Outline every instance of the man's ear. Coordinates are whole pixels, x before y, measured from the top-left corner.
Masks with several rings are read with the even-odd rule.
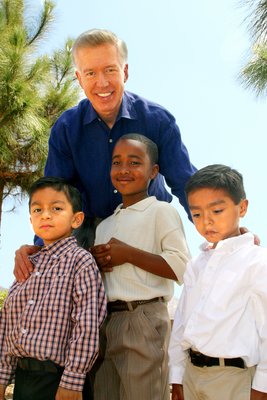
[[[84,214],[81,210],[80,212],[76,212],[73,217],[72,226],[73,229],[76,229],[82,225],[84,218]]]
[[[82,89],[83,89],[82,81],[81,80],[81,76],[78,70],[76,70],[75,73],[76,76]]]
[[[248,201],[247,199],[243,199],[242,201],[241,199],[240,206],[240,217],[244,217],[246,214],[248,206]]]
[[[125,64],[124,69],[124,83],[126,83],[126,80],[127,82],[129,76],[128,69],[128,64]]]

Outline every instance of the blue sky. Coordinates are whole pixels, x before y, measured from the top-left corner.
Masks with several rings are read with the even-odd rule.
[[[199,168],[212,163],[224,163],[237,169],[243,174],[249,205],[248,213],[241,224],[259,235],[263,246],[267,246],[266,225],[263,204],[267,198],[266,169],[263,162],[266,156],[266,99],[256,99],[253,93],[243,88],[238,80],[238,73],[249,55],[250,39],[243,21],[247,13],[240,0],[226,0],[218,2],[213,0],[193,0],[189,2],[174,0],[167,0],[160,2],[149,0],[120,0],[93,2],[86,0],[77,0],[73,2],[56,0],[56,21],[43,46],[44,53],[63,45],[67,37],[75,37],[85,30],[92,28],[106,28],[112,30],[127,42],[129,53],[129,79],[126,85],[126,89],[137,93],[164,106],[173,113],[180,128],[183,140],[188,149],[192,162]],[[14,212],[4,212],[1,232],[0,265],[0,286],[8,287],[13,279],[13,262],[15,250],[22,244],[32,242],[33,235],[29,221],[26,199]],[[203,240],[195,231],[193,225],[189,222],[183,209],[174,201],[184,223],[189,246],[193,255],[198,254],[198,246]],[[35,0],[27,1],[34,4],[34,13],[38,12],[38,6],[42,3]],[[5,203],[5,210],[11,209],[11,203]]]

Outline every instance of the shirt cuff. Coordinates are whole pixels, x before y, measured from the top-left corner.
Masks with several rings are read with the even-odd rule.
[[[11,384],[14,380],[14,373],[13,369],[1,368],[0,369],[0,384],[7,386],[7,385]]]
[[[262,392],[267,393],[267,371],[261,371],[256,368],[256,371],[253,379],[252,388],[258,391]]]
[[[184,372],[184,367],[182,366],[170,366],[169,369],[169,383],[172,384],[182,384],[183,380]]]
[[[59,386],[63,387],[66,389],[71,390],[78,391],[82,392],[86,376],[86,374],[80,374],[65,370],[64,370]]]

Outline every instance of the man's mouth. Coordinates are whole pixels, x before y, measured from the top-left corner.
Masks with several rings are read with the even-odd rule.
[[[106,93],[97,93],[98,96],[104,98],[109,97],[112,93],[113,92],[108,92]]]

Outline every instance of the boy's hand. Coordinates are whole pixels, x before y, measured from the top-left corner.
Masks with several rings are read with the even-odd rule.
[[[0,400],[4,400],[5,398],[5,394],[6,386],[2,384],[0,384]]]
[[[59,386],[56,395],[55,400],[82,400],[82,392],[75,391],[66,389],[62,387]]]
[[[37,246],[23,245],[15,252],[15,261],[14,274],[18,282],[23,282],[27,280],[29,278],[30,274],[33,270],[33,266],[31,262],[28,257],[28,256],[33,254],[39,251],[41,247]]]
[[[267,400],[267,393],[263,392],[260,392],[256,390],[252,389],[251,391],[251,395],[250,399],[253,400]]]
[[[113,269],[111,264],[110,263],[111,258],[110,253],[110,245],[108,244],[102,244],[94,246],[93,246],[89,249],[95,259],[100,271],[105,272],[112,272]]]
[[[172,400],[184,400],[183,390],[183,386],[180,384],[172,384]]]

